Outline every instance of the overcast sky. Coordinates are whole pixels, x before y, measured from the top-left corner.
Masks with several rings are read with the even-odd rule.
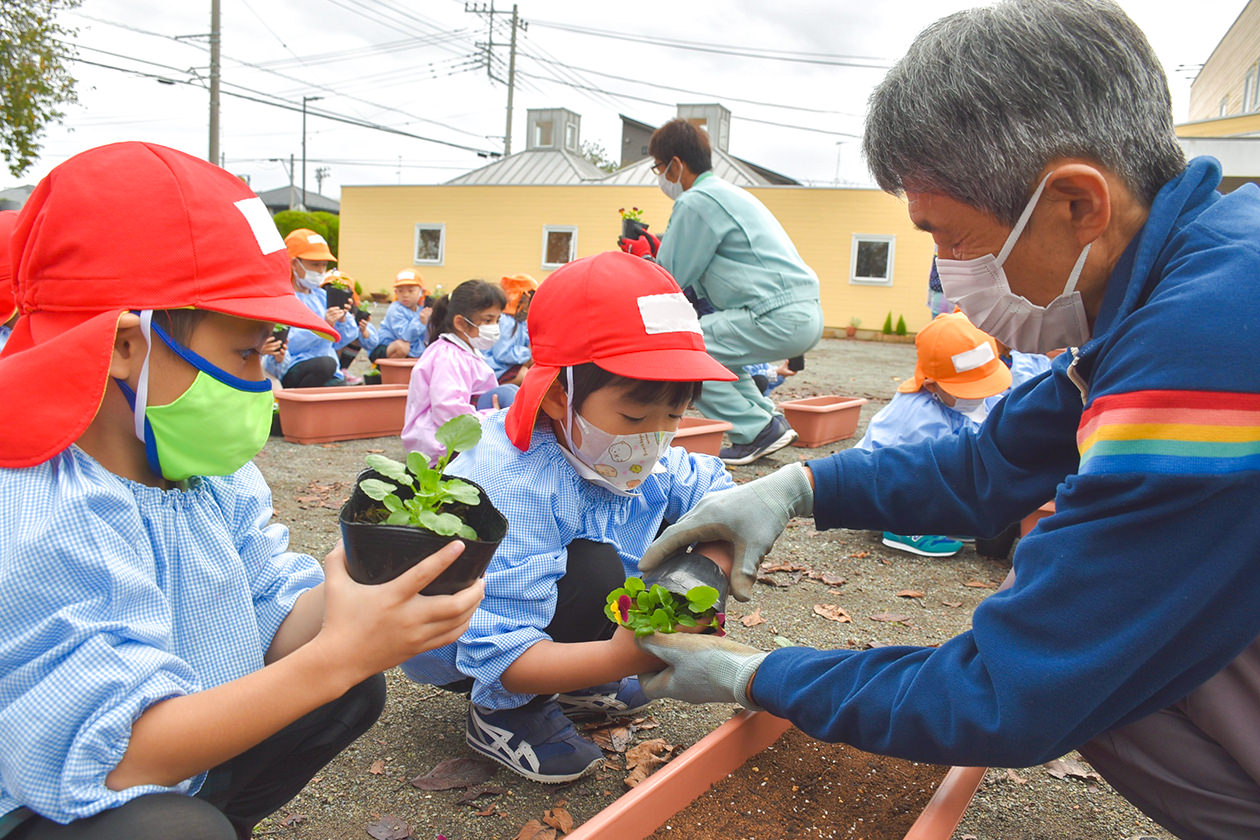
[[[865,174],[856,141],[868,92],[922,26],[951,11],[977,4],[972,0],[779,0],[712,0],[651,4],[586,0],[522,0],[518,11],[529,27],[519,34],[512,150],[523,150],[526,108],[565,107],[582,115],[582,138],[619,152],[621,113],[656,126],[673,116],[675,103],[720,101],[732,111],[731,153],[809,183],[854,182]],[[341,184],[439,183],[488,161],[475,153],[502,150],[507,87],[489,78],[484,64],[489,15],[465,12],[465,0],[222,0],[222,71],[221,148],[228,170],[248,177],[257,192],[288,184],[288,155],[297,158],[295,181],[301,187],[302,97],[310,97],[307,124],[307,189],[316,191],[316,169],[326,169],[322,193],[337,198]],[[0,188],[35,182],[54,166],[79,151],[109,142],[137,139],[163,143],[203,157],[208,153],[208,92],[201,86],[208,73],[209,0],[87,0],[63,21],[78,30],[74,42],[80,59],[158,76],[174,84],[82,62],[76,64],[80,101],[45,136],[42,158],[20,179],[0,172]],[[1190,81],[1247,0],[1194,0],[1192,15],[1185,0],[1121,0],[1146,33],[1169,74],[1177,120],[1186,117]],[[492,71],[505,79],[510,15],[496,14]],[[453,146],[323,119],[320,112],[388,127]],[[298,111],[258,103],[229,94],[286,103]]]

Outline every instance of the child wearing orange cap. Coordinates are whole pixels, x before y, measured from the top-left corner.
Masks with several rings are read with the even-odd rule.
[[[530,301],[539,284],[528,273],[501,277],[500,284],[506,296],[506,302],[499,320],[500,338],[486,353],[486,358],[500,383],[519,385],[523,382],[525,370],[531,360],[527,320]]]
[[[480,598],[481,583],[455,595],[429,598],[416,594],[460,553],[456,543],[387,585],[363,586],[349,580],[340,548],[325,557],[326,578],[314,558],[289,551],[287,529],[274,522],[269,489],[251,460],[266,442],[273,402],[259,356],[269,350],[274,322],[331,336],[331,326],[294,297],[285,247],[262,203],[240,180],[210,163],[158,145],[122,143],[85,152],[56,167],[35,189],[16,223],[12,256],[19,319],[0,362],[0,391],[15,395],[39,380],[40,399],[0,401],[0,696],[0,834],[24,838],[248,838],[254,825],[297,793],[316,772],[376,720],[385,698],[381,670],[460,635]]]
[[[382,322],[377,346],[368,356],[373,362],[382,357],[393,358],[419,357],[427,344],[427,326],[432,310],[423,286],[423,279],[419,272],[409,268],[397,272],[394,282],[395,301],[391,303]]]
[[[648,703],[633,674],[657,668],[635,645],[631,631],[615,628],[602,613],[607,594],[638,572],[638,558],[666,521],[674,521],[707,494],[735,486],[719,459],[669,446],[680,419],[704,381],[734,381],[735,375],[706,353],[696,314],[672,278],[658,265],[617,251],[570,262],[550,275],[535,294],[528,317],[535,359],[511,408],[485,417],[481,441],[449,466],[447,471],[479,483],[510,524],[485,576],[487,598],[459,642],[419,656],[404,665],[405,674],[418,682],[472,690],[465,737],[470,746],[526,778],[547,783],[569,781],[593,769],[604,759],[600,748],[577,733],[569,717],[601,713],[632,715]],[[705,546],[712,559],[729,561],[729,544]]]

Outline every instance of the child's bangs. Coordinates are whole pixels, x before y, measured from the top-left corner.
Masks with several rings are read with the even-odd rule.
[[[623,389],[627,397],[641,403],[663,403],[677,407],[687,407],[701,394],[702,383],[638,379],[621,376],[610,372],[593,363],[584,363],[573,367],[573,392],[572,397],[575,410],[580,410],[583,402],[590,394],[605,387],[617,387]],[[560,379],[564,387],[565,379],[562,375]]]

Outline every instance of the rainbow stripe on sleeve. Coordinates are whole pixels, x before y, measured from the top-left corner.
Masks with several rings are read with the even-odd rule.
[[[1100,397],[1083,413],[1077,436],[1080,459],[1079,474],[1152,473],[1177,474],[1225,474],[1260,469],[1260,394],[1224,392],[1155,390]]]

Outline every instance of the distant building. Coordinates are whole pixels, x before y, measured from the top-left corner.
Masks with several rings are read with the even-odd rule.
[[[302,191],[300,186],[283,186],[258,193],[264,204],[272,214],[285,210],[301,208],[302,200]],[[306,209],[311,212],[327,212],[335,214],[340,214],[340,202],[317,193],[308,189],[305,196],[306,200]]]
[[[22,186],[0,190],[0,211],[9,210],[20,210],[24,205],[27,200],[34,189],[34,185],[24,185]]]

